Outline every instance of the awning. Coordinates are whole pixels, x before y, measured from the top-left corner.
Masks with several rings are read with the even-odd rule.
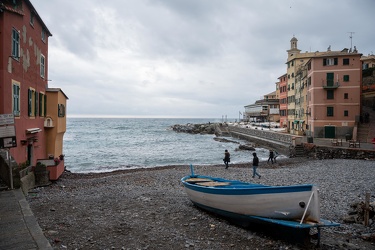
[[[294,123],[295,124],[299,123],[299,120],[295,120]]]
[[[305,121],[304,120],[300,120],[300,123],[304,123]]]
[[[32,134],[37,133],[43,131],[39,128],[29,128],[31,129],[26,129],[26,133],[28,134]]]

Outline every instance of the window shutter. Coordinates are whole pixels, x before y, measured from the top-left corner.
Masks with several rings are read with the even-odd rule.
[[[327,73],[326,78],[327,82],[327,86],[333,86],[334,80],[334,73]]]
[[[38,105],[39,103],[38,111],[39,109],[39,115],[42,116],[43,116],[43,112],[42,108],[43,106],[43,94],[41,93],[39,93],[39,100]]]
[[[338,65],[338,58],[334,58],[334,65]]]
[[[29,88],[28,90],[28,116],[31,116],[32,114],[32,92]]]
[[[327,64],[327,59],[324,58],[323,61],[323,66],[326,66]]]
[[[39,95],[37,91],[35,91],[35,108],[34,112],[35,118],[38,114],[38,110],[39,112],[38,106],[38,102],[39,98],[38,100]]]
[[[44,116],[46,116],[47,112],[47,95],[44,95]]]

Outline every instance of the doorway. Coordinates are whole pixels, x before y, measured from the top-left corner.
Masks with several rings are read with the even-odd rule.
[[[334,126],[325,126],[325,138],[335,138],[336,136],[336,127]]]

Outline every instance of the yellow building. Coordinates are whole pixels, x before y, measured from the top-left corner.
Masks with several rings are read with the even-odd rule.
[[[46,90],[47,98],[47,109],[44,127],[46,132],[46,149],[47,153],[50,158],[54,158],[58,157],[63,154],[63,137],[66,130],[66,106],[68,98],[63,91],[59,88],[49,88]]]

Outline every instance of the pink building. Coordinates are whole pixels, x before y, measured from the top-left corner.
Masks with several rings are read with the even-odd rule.
[[[355,48],[353,52],[349,52],[347,48],[341,51],[335,51],[319,52],[307,62],[308,77],[307,82],[308,91],[307,96],[307,110],[308,118],[307,125],[313,137],[334,138],[345,138],[348,134],[355,139],[357,132],[357,125],[359,121],[361,106],[362,65],[361,59],[361,55]]]
[[[32,4],[29,0],[1,1],[0,8],[0,117],[10,117],[6,124],[0,124],[1,131],[6,131],[0,134],[0,152],[1,154],[4,148],[8,150],[14,161],[7,161],[0,155],[0,176],[12,188],[12,180],[17,188],[25,175],[42,160],[52,158],[49,162],[55,167],[59,168],[59,174],[64,170],[63,141],[63,135],[66,129],[66,118],[65,113],[67,97],[61,89],[52,89],[48,87],[48,40],[52,35]],[[27,181],[24,183],[32,183]]]

